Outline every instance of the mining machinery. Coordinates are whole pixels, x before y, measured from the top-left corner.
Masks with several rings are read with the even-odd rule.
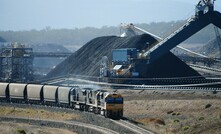
[[[214,10],[214,1],[210,0],[200,0],[197,4],[195,8],[195,15],[188,19],[187,20],[184,25],[183,25],[167,37],[163,39],[153,34],[135,26],[132,23],[128,24],[123,24],[122,27],[127,30],[121,37],[128,36],[132,36],[136,35],[136,31],[146,33],[153,37],[157,40],[155,43],[149,44],[147,48],[143,50],[137,50],[137,51],[132,48],[134,50],[128,49],[118,49],[112,51],[112,68],[109,70],[115,70],[116,74],[111,76],[129,77],[133,76],[144,77],[166,77],[169,73],[163,75],[159,73],[161,73],[173,71],[174,74],[168,77],[174,76],[177,77],[175,69],[179,67],[176,67],[175,66],[177,61],[174,55],[170,54],[170,50],[176,47],[180,48],[191,53],[204,58],[207,58],[207,56],[193,52],[178,45],[211,23],[217,27],[221,29],[221,13]],[[122,59],[124,60],[115,58],[119,51],[121,52],[120,57],[126,57]],[[163,66],[166,70],[158,66],[163,64],[164,61],[165,63],[164,65],[172,64],[168,66]],[[181,68],[188,68],[183,63],[179,63]],[[136,55],[132,56],[130,51],[136,52]],[[189,75],[199,75],[192,71]],[[152,71],[159,74],[158,76]],[[156,71],[156,70],[157,67],[160,70]],[[170,60],[173,57],[174,61]],[[123,60],[120,63],[119,60]],[[134,73],[136,75],[130,75]],[[181,77],[184,74],[180,74]]]
[[[125,31],[119,36],[122,37],[127,37],[138,35],[140,33],[148,34],[149,35],[153,37],[157,40],[157,44],[158,43],[164,39],[154,34],[143,29],[136,26],[132,23],[128,23],[130,24],[121,24],[121,28],[125,29]],[[181,46],[176,46],[176,48],[180,49],[186,52],[191,54],[192,55],[197,56],[203,58],[209,58],[208,56],[198,53],[188,49]]]
[[[150,49],[144,50],[146,51],[142,53],[142,57],[144,57],[148,59],[149,63],[156,61],[158,59],[167,53],[173,48],[180,44],[180,43],[184,41],[211,23],[217,27],[221,28],[221,13],[217,12],[219,11],[214,11],[214,1],[210,0],[200,0],[198,4],[196,5],[196,9],[195,16],[189,19],[188,20],[184,25],[167,37],[163,40],[157,44],[153,46],[152,45]]]

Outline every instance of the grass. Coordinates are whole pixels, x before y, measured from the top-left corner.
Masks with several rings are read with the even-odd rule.
[[[60,112],[55,112],[49,111],[42,109],[25,108],[19,108],[7,106],[3,106],[1,107],[0,108],[0,116],[11,116],[22,117],[26,117],[45,119],[63,120],[77,119],[80,118],[80,115],[72,113]]]

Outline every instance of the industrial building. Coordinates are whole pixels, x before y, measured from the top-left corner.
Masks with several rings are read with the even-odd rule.
[[[186,20],[184,24],[165,38],[160,38],[154,35],[136,27],[131,24],[124,27],[129,31],[120,36],[110,36],[98,37],[90,41],[70,56],[60,64],[55,67],[52,71],[47,74],[46,78],[50,78],[69,74],[84,75],[94,77],[100,81],[119,83],[142,84],[191,84],[205,82],[206,78],[171,52],[171,50],[210,24],[212,24],[216,27],[221,28],[221,16],[220,12],[214,10],[214,1],[206,1],[200,0],[195,8],[195,14]],[[133,29],[146,33],[141,35],[136,35]],[[191,53],[206,59],[207,57],[199,53],[191,52]],[[188,49],[182,48],[184,50],[190,52]]]
[[[0,79],[1,81],[18,82],[25,82],[33,80],[33,52],[32,48],[29,48],[22,44],[18,43],[9,43],[1,48],[0,51]]]

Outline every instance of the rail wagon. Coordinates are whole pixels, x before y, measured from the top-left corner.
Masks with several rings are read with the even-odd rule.
[[[77,86],[73,87],[56,86],[50,85],[31,84],[11,83],[0,83],[0,101],[13,102],[18,103],[37,104],[51,106],[58,106],[78,109],[83,111],[87,111],[113,118],[118,119],[122,117],[123,115],[123,99],[121,95],[119,94],[113,93],[103,90],[88,88],[81,88]]]
[[[42,100],[44,100],[44,104],[49,105],[56,105],[58,101],[57,100],[58,96],[57,92],[58,86],[45,85],[43,88],[44,99]]]
[[[27,84],[11,83],[9,85],[9,95],[11,102],[18,102],[25,103],[27,98],[27,92],[26,88]]]
[[[70,98],[71,100],[70,96],[72,91],[73,93],[74,88],[70,87],[58,87],[58,92],[57,90],[58,94],[58,105],[62,107],[70,107]]]
[[[3,101],[8,101],[9,99],[9,91],[8,87],[9,83],[0,83],[0,100]]]
[[[29,84],[27,86],[27,99],[28,103],[33,104],[38,104],[38,103],[42,104],[43,102],[43,87],[44,85]]]

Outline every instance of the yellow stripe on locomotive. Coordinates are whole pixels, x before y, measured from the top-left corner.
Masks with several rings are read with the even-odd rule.
[[[119,94],[115,94],[115,93],[113,94],[108,94],[105,98],[105,102],[106,116],[109,117],[122,117],[123,115],[123,97]]]

